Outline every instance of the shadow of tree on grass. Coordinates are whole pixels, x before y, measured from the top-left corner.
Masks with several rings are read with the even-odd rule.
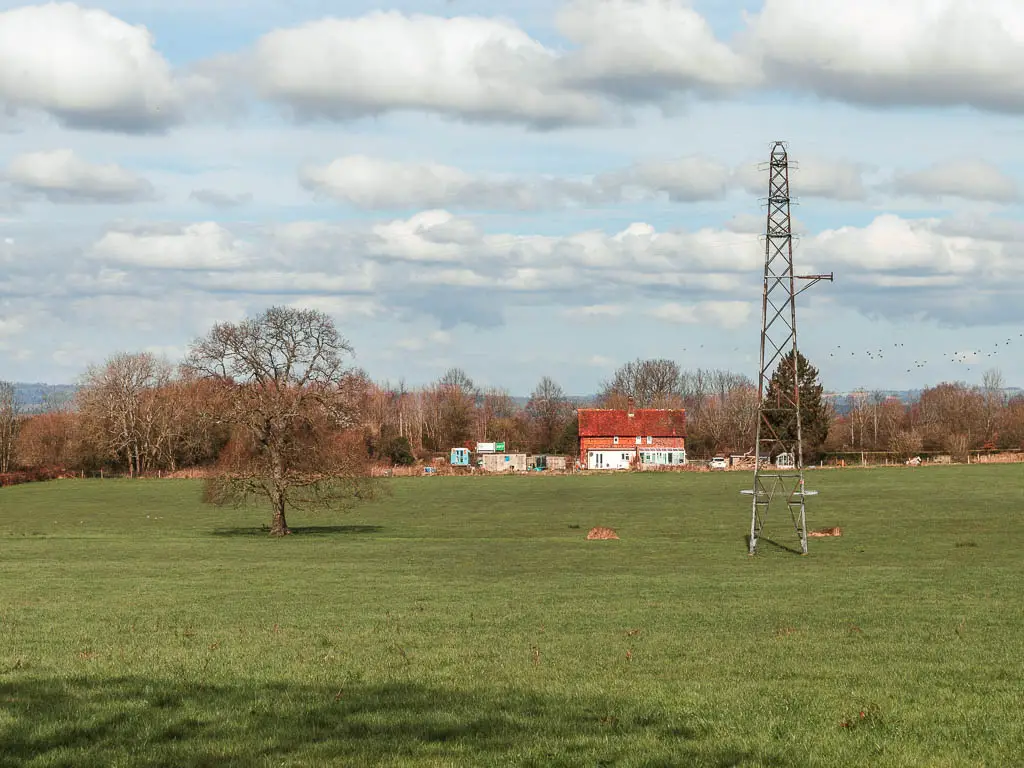
[[[604,765],[715,766],[786,766],[792,763],[778,755],[754,753],[712,742],[708,734],[677,716],[610,699],[558,698],[520,690],[500,691],[462,690],[403,683],[314,686],[244,682],[226,686],[133,677],[112,678],[30,679],[0,684],[0,767],[31,765],[89,768],[110,765],[166,767],[177,766],[341,765],[443,765],[592,766]]]
[[[332,526],[306,526],[290,527],[292,535],[315,536],[357,534],[374,534],[384,529],[380,526],[372,525],[336,525]],[[213,531],[214,536],[237,536],[241,537],[252,536],[260,536],[265,537],[269,535],[270,528],[266,526],[253,527],[220,528]]]

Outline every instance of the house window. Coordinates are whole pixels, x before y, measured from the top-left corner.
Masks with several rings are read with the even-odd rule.
[[[640,436],[637,436],[636,439],[636,444],[639,445],[640,445],[642,441]]]
[[[619,443],[619,437],[615,436],[614,438],[613,436],[613,443],[614,445],[618,445]]]
[[[646,439],[647,445],[652,445],[653,441],[653,437],[648,435]]]

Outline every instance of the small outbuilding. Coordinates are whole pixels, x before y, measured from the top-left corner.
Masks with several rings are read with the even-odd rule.
[[[489,472],[527,472],[527,454],[523,453],[519,454],[497,453],[492,454],[485,454],[481,457],[483,470]]]

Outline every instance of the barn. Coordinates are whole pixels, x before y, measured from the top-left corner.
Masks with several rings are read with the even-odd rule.
[[[579,409],[578,414],[580,459],[588,469],[627,469],[634,465],[639,467],[678,466],[686,464],[685,440],[685,409],[635,409],[631,398],[628,409]]]

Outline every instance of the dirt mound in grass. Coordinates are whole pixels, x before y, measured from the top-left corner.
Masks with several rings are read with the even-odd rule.
[[[586,538],[589,540],[618,540],[619,538],[615,531],[612,529],[604,527],[593,527],[588,533]]]
[[[831,537],[840,537],[842,534],[842,529],[839,527],[833,527],[829,528],[823,528],[808,532],[808,537],[818,538]]]

